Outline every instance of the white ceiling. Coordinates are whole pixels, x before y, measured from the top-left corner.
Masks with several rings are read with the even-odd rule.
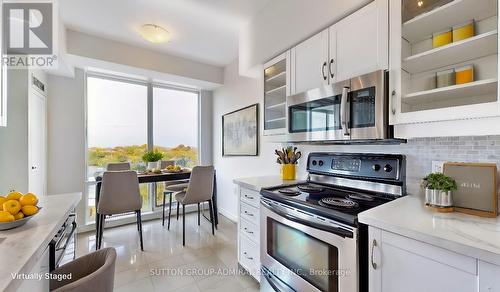
[[[64,0],[59,2],[62,19],[67,27],[79,31],[160,51],[213,65],[223,66],[228,64],[236,58],[238,53],[238,34],[240,27],[271,0]],[[160,44],[151,44],[141,38],[137,32],[138,28],[145,23],[151,23],[159,25],[170,31],[172,38],[168,43]]]

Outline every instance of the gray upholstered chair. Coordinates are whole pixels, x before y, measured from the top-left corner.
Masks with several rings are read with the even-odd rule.
[[[142,225],[141,214],[142,200],[140,194],[137,172],[129,170],[130,171],[108,171],[103,173],[102,184],[99,202],[97,208],[96,216],[101,216],[99,221],[100,225],[95,227],[98,228],[98,237],[96,243],[97,248],[101,248],[105,217],[109,215],[126,213],[131,212],[135,212],[137,217],[137,223],[140,239],[141,250],[143,250]]]
[[[170,195],[170,197],[173,193],[181,191],[185,189],[189,180],[175,180],[173,181],[168,181],[164,182],[164,186],[165,188],[163,194],[162,216],[162,224],[164,227],[165,219],[166,196],[166,195]],[[174,160],[164,160],[160,161],[160,169],[163,169],[162,170],[167,168],[167,166],[175,165],[176,161]],[[185,185],[185,187],[180,188],[178,187],[174,187],[178,185]],[[169,208],[169,214],[171,214],[171,210]]]
[[[54,277],[50,281],[50,291],[59,292],[83,292],[92,291],[113,292],[116,256],[116,252],[114,248],[105,248],[98,251],[85,255],[55,269],[52,274],[62,276],[60,277]],[[67,279],[61,275],[68,275],[69,273],[73,276],[69,279]],[[63,280],[57,280],[57,278],[61,278]]]
[[[189,183],[187,185],[187,189],[184,189],[176,194],[175,196],[179,210],[179,204],[182,204],[183,222],[183,245],[185,245],[185,205],[198,204],[198,224],[200,223],[199,204],[205,202],[209,203],[210,220],[212,225],[212,233],[214,236],[214,221],[213,204],[212,200],[213,196],[214,174],[214,166],[195,166],[192,170]],[[170,214],[169,212],[168,225],[170,227]],[[172,200],[170,195],[170,210]]]
[[[130,170],[131,168],[131,166],[129,162],[121,162],[117,163],[111,163],[107,164],[106,169],[108,171],[121,171]]]

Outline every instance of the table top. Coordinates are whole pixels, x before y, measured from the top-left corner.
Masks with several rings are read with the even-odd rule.
[[[191,174],[191,170],[183,170],[179,172],[173,172],[151,173],[138,173],[138,177],[139,183],[143,183],[156,182],[176,180],[189,179],[189,178]],[[102,175],[98,175],[100,176],[96,176],[96,180],[99,184],[102,180]]]

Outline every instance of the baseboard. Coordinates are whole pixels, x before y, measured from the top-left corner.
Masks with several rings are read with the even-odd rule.
[[[225,217],[231,221],[235,223],[237,223],[238,219],[238,216],[231,213],[224,209],[219,208],[218,210],[219,214],[223,215]]]

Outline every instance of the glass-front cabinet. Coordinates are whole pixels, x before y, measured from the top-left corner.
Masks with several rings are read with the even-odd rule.
[[[498,116],[500,112],[498,96],[498,7],[497,0],[390,0],[390,82],[389,86],[390,100],[390,124],[401,124]]]
[[[275,58],[264,65],[264,135],[276,135],[285,134],[287,130],[286,105],[286,98],[290,93],[289,83],[290,73],[290,64],[289,51]]]

